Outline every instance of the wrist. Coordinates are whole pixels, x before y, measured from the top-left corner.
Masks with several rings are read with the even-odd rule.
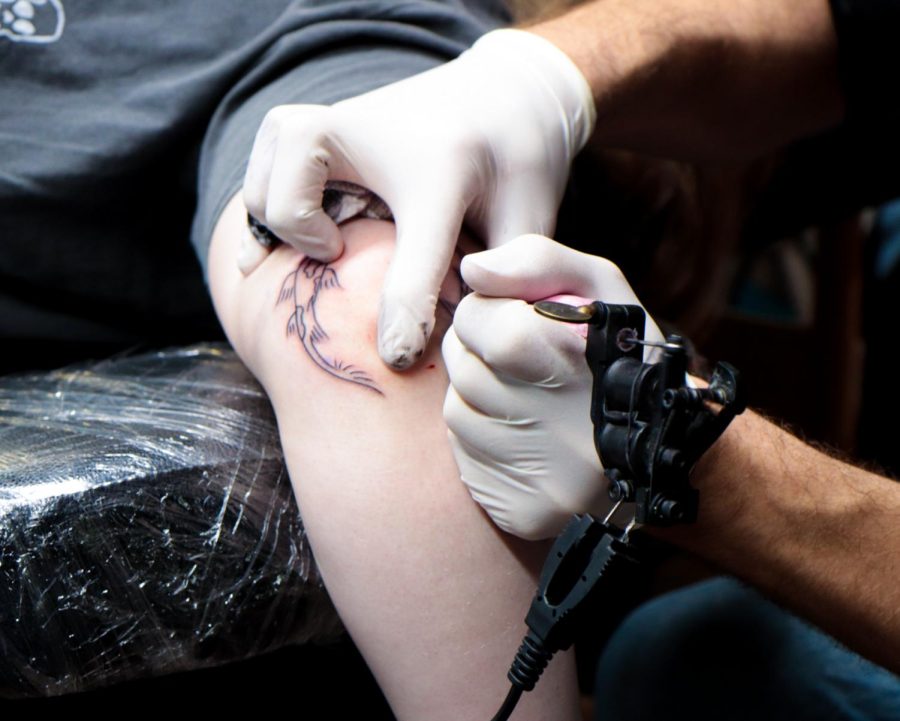
[[[699,492],[698,518],[693,524],[664,527],[644,526],[648,533],[728,569],[734,568],[733,557],[748,553],[747,543],[752,542],[754,534],[753,523],[761,514],[767,501],[766,476],[763,464],[774,455],[765,434],[760,436],[759,423],[766,423],[751,411],[747,410],[734,419],[722,435],[701,457],[694,468],[690,478],[691,485]]]
[[[776,589],[800,558],[809,553],[817,554],[840,539],[839,529],[865,525],[865,519],[874,511],[870,496],[854,487],[855,469],[826,455],[765,418],[748,410],[734,420],[722,436],[698,462],[691,477],[691,483],[700,492],[698,516],[695,524],[663,529],[652,529],[651,533],[708,560],[764,589]]]

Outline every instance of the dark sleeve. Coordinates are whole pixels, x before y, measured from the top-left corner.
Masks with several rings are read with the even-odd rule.
[[[404,3],[393,0],[352,0],[333,2],[293,2],[267,33],[218,107],[210,123],[201,152],[197,208],[191,238],[205,274],[208,247],[216,221],[230,198],[240,189],[255,134],[266,112],[276,105],[295,103],[331,104],[424,71],[456,57],[485,32],[509,21],[500,0],[465,2],[461,0],[412,0]]]

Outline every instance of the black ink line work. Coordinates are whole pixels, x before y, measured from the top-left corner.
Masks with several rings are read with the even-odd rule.
[[[337,274],[334,269],[327,264],[306,257],[299,262],[298,268],[286,276],[278,296],[277,304],[290,300],[294,303],[295,310],[288,320],[286,331],[287,336],[296,335],[307,354],[323,370],[336,378],[365,387],[379,394],[384,395],[372,378],[364,371],[343,362],[336,358],[329,358],[320,351],[319,345],[330,338],[317,319],[316,307],[321,293],[330,289],[341,288]]]

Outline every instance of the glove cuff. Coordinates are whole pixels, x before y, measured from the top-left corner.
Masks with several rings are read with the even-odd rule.
[[[524,64],[535,83],[543,84],[556,98],[565,118],[570,161],[587,142],[593,132],[596,120],[596,110],[591,89],[585,77],[567,54],[547,39],[523,30],[505,28],[488,32],[474,44],[470,52],[479,55],[488,54],[508,60],[512,58]]]

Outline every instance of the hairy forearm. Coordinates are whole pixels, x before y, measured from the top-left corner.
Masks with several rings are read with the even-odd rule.
[[[697,525],[656,532],[662,537],[690,550],[741,577],[867,657],[895,671],[900,671],[900,584],[896,583],[900,569],[900,486],[887,479],[835,459],[810,446],[761,417],[748,411],[734,421],[727,432],[699,462],[691,482],[700,490],[700,510]]]
[[[526,28],[552,41],[571,57],[591,85],[598,110],[596,136],[603,144],[693,160],[724,160],[755,155],[838,123],[844,112],[837,71],[837,43],[827,0],[594,0],[560,17]]]

